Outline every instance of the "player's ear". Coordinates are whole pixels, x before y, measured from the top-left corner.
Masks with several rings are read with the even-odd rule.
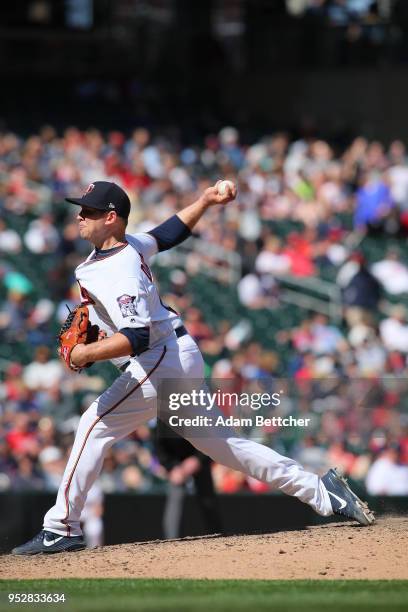
[[[106,216],[106,220],[108,223],[109,224],[114,223],[118,217],[116,211],[108,211],[108,213]]]

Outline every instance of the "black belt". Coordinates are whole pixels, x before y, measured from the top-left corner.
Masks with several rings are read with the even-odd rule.
[[[174,331],[177,338],[183,337],[183,336],[188,334],[188,330],[182,325],[177,328]],[[126,363],[119,367],[119,370],[123,372],[126,370],[130,363],[130,360],[126,362]]]

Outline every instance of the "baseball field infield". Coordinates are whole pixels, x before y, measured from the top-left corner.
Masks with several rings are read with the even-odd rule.
[[[315,610],[323,605],[332,611],[343,610],[408,610],[408,517],[384,517],[368,528],[346,522],[333,523],[296,530],[243,536],[190,538],[109,546],[73,553],[28,557],[0,556],[0,610],[18,608],[18,603],[9,604],[7,598],[9,593],[64,593],[65,603],[46,603],[46,609],[87,610],[209,610],[215,612],[234,609]]]

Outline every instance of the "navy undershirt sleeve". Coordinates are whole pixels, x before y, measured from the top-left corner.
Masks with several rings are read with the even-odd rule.
[[[155,228],[149,231],[148,234],[152,235],[156,239],[158,246],[158,250],[159,252],[167,250],[179,244],[191,236],[191,231],[185,223],[176,215],[174,215],[164,222]]]
[[[127,337],[132,346],[133,351],[132,356],[139,355],[149,348],[149,341],[150,331],[148,327],[142,328],[123,328],[118,331]]]

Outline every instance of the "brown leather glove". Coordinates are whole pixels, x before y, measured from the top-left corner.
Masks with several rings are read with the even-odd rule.
[[[79,371],[83,368],[74,365],[71,361],[71,353],[73,348],[78,344],[88,344],[98,340],[99,332],[99,325],[92,325],[89,319],[89,314],[88,307],[84,305],[79,305],[70,312],[66,320],[62,326],[58,336],[59,348],[59,354],[69,368],[74,371]],[[92,366],[93,362],[85,364],[86,368]]]

